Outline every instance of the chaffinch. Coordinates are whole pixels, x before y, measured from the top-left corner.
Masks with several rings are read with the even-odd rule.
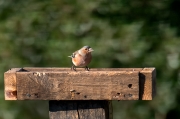
[[[94,51],[90,46],[85,46],[80,49],[76,51],[70,56],[67,56],[71,58],[72,58],[72,62],[73,64],[71,68],[71,70],[72,70],[76,71],[76,67],[85,67],[85,70],[89,71],[89,69],[87,65],[91,62],[92,57],[91,52]]]

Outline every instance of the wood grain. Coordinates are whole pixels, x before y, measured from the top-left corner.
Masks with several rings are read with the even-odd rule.
[[[140,85],[139,89],[140,87],[140,95],[139,99],[142,100],[152,100],[154,97],[156,93],[156,72],[155,68],[145,68],[141,71],[140,72],[140,79],[139,83],[140,81],[139,87]]]
[[[95,100],[87,101],[82,101],[78,100],[74,101],[57,101],[51,100],[53,101],[49,101],[49,113],[50,119],[111,119],[113,118],[109,117],[109,102],[107,101],[93,101]]]
[[[137,78],[136,74],[139,72],[139,100],[152,100],[155,95],[156,91],[156,72],[155,68],[100,68],[92,69],[89,73],[82,68],[78,68],[76,72],[70,70],[70,68],[60,68],[50,67],[46,68],[36,67],[26,67],[24,68],[13,68],[4,73],[5,96],[5,100],[27,100],[25,99],[32,100],[48,100],[52,99],[67,100],[77,100],[84,99],[82,100],[94,99],[117,100],[131,100],[138,99],[136,96],[132,98],[126,99],[126,97],[132,97],[131,93],[128,94],[128,91],[135,91],[138,85],[131,84],[134,83],[138,83],[135,81]],[[133,87],[131,88],[127,88],[127,83],[128,83],[128,87]],[[19,89],[17,93],[17,91],[17,84]],[[133,80],[130,80],[130,76]],[[19,95],[19,98],[16,96]]]
[[[42,68],[26,67],[24,68],[14,68],[4,73],[5,96],[5,100],[49,100],[49,113],[50,119],[112,119],[112,100],[152,100],[155,95],[156,91],[156,72],[155,68],[104,68],[90,69],[90,71],[85,71],[81,68],[77,68],[77,72],[69,70],[71,68],[56,68],[52,67],[48,68]]]
[[[61,71],[58,69],[47,69],[43,68],[43,70],[35,69],[31,70],[27,70],[26,68],[23,69],[27,72],[18,72],[16,73],[17,79],[17,92],[18,90],[17,96],[18,100],[138,100],[139,98],[139,71],[133,70],[120,70],[114,69],[109,71],[108,69],[98,70],[93,69],[95,70],[88,71],[80,70],[76,72],[69,69],[69,71],[65,70]],[[40,71],[41,72],[36,72],[36,71]]]
[[[71,71],[70,68],[66,68],[60,67],[62,68],[54,67],[45,67],[47,68],[39,67],[24,67],[23,69],[24,71],[33,72],[59,72],[66,71],[64,72]],[[90,71],[139,71],[143,70],[143,68],[90,68]],[[77,71],[85,71],[85,69],[83,68],[77,68]]]

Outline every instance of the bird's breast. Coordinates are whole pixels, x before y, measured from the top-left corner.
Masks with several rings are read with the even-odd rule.
[[[72,58],[72,61],[75,66],[82,67],[86,66],[90,63],[92,58],[91,54],[90,54],[86,56],[77,55],[75,58]]]

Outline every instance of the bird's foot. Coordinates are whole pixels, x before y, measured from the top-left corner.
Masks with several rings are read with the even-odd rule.
[[[85,69],[85,70],[89,71],[90,69],[90,68],[86,66]]]
[[[77,71],[76,70],[76,69],[75,65],[72,65],[71,70]]]

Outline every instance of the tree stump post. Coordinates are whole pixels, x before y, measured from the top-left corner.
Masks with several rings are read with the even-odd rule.
[[[50,119],[112,119],[111,115],[109,113],[109,109],[111,109],[109,105],[110,102],[109,101],[99,100],[92,100],[88,101],[86,100],[80,101],[82,100],[70,101],[61,101],[52,100],[54,101],[49,101],[49,113]]]

